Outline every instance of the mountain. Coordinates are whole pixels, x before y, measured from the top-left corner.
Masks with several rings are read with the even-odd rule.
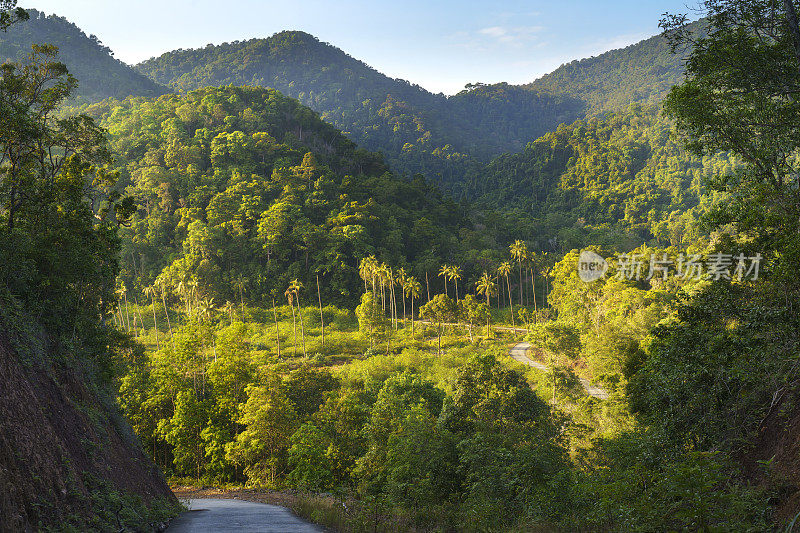
[[[570,125],[563,125],[529,144],[519,153],[501,155],[485,165],[469,171],[462,182],[460,194],[474,199],[478,204],[497,209],[519,210],[527,216],[541,221],[543,234],[558,237],[568,247],[580,247],[586,243],[579,236],[591,235],[587,242],[606,240],[620,243],[625,233],[633,239],[632,244],[653,241],[657,244],[681,245],[698,236],[697,217],[720,198],[704,186],[706,177],[731,173],[736,164],[724,154],[699,158],[687,152],[673,130],[673,124],[661,115],[660,107],[631,104],[626,110],[580,120]]]
[[[568,96],[556,97],[507,85],[471,87],[455,97],[433,94],[403,80],[389,78],[339,49],[300,31],[284,31],[266,39],[256,39],[189,50],[176,50],[137,65],[137,69],[159,83],[183,92],[207,86],[250,85],[274,88],[319,112],[322,118],[346,132],[356,143],[370,150],[381,150],[393,168],[406,173],[424,172],[429,177],[445,183],[462,173],[454,170],[467,156],[485,159],[502,152],[520,150],[527,141],[544,133],[559,123],[573,120],[577,111],[576,102]]]
[[[248,299],[270,301],[273,296],[282,297],[286,285],[296,277],[308,287],[315,286],[315,273],[320,273],[325,301],[352,303],[359,293],[359,258],[372,254],[398,265],[415,266],[415,271],[424,272],[471,245],[476,249],[485,248],[484,233],[474,229],[463,207],[444,197],[435,187],[421,178],[408,180],[388,172],[380,156],[360,148],[308,108],[272,89],[253,87],[208,88],[154,99],[108,100],[86,108],[108,131],[120,169],[120,184],[138,202],[139,212],[123,231],[122,278],[128,286],[146,287],[157,279],[181,298],[177,288],[188,275],[196,279],[207,296],[222,302],[241,298],[235,286],[243,285]]]
[[[630,103],[657,104],[661,102],[671,87],[683,80],[684,68],[680,54],[676,55],[671,49],[667,38],[662,35],[657,35],[627,47],[606,52],[597,56],[570,62],[528,84],[521,86],[527,89],[554,94],[564,94],[578,99],[585,107],[583,116],[593,116],[604,112],[624,110]],[[697,34],[704,32],[704,21],[698,21],[687,25],[687,31]]]
[[[111,97],[123,98],[130,95],[143,96],[158,96],[170,90],[155,83],[126,64],[114,58],[111,50],[103,45],[94,35],[88,36],[74,24],[63,18],[55,15],[47,15],[34,9],[29,10],[30,20],[14,24],[4,33],[0,33],[0,62],[9,61],[19,62],[30,53],[32,44],[52,44],[58,46],[60,61],[66,64],[71,74],[79,80],[77,95],[79,101],[92,102]]]

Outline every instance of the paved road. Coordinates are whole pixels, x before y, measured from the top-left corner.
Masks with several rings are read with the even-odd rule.
[[[209,533],[232,532],[273,533],[322,533],[323,530],[296,517],[286,508],[278,506],[231,499],[193,499],[188,502],[190,510],[172,521],[167,531],[171,533]]]
[[[512,347],[509,354],[512,358],[521,363],[545,371],[549,368],[543,364],[532,360],[527,356],[527,351],[530,347],[530,343],[526,342],[521,342]],[[601,399],[608,399],[608,393],[602,388],[594,385],[588,380],[580,378],[581,383],[588,394],[593,397]]]

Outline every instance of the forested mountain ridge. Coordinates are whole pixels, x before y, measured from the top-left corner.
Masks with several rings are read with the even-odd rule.
[[[137,65],[139,70],[159,83],[184,91],[204,86],[256,85],[273,87],[318,111],[324,119],[342,129],[355,141],[366,148],[383,152],[393,169],[409,173],[421,172],[449,190],[468,169],[477,167],[474,160],[485,161],[504,152],[518,152],[529,142],[564,123],[608,111],[623,110],[631,103],[657,104],[670,88],[682,78],[683,68],[679,56],[671,54],[666,38],[659,35],[622,49],[609,51],[599,56],[570,63],[527,85],[493,84],[473,84],[454,96],[435,95],[405,81],[388,78],[362,62],[304,32],[284,31],[269,38],[213,45],[201,49],[172,51]]]
[[[572,61],[541,77],[520,87],[556,95],[563,94],[578,99],[584,106],[582,117],[588,117],[608,112],[624,110],[630,103],[660,104],[670,89],[684,79],[685,67],[681,55],[673,52],[665,35],[657,35],[626,47],[613,50],[588,58]],[[703,34],[705,22],[699,21],[687,25],[686,31],[695,34]]]
[[[499,156],[486,165],[469,171],[457,190],[458,194],[475,199],[478,204],[494,208],[516,209],[541,222],[544,234],[561,237],[567,246],[579,247],[584,244],[577,236],[611,229],[636,236],[636,244],[653,240],[677,246],[698,237],[697,218],[722,198],[706,187],[706,182],[714,176],[731,174],[736,163],[724,153],[700,158],[691,154],[683,147],[679,136],[674,135],[674,123],[662,116],[660,106],[631,105],[627,110],[564,125],[530,143],[519,153]]]
[[[0,62],[9,61],[21,61],[29,55],[33,44],[51,44],[58,47],[60,60],[65,63],[71,74],[81,82],[75,96],[79,101],[92,102],[111,97],[123,98],[130,95],[145,96],[156,96],[169,92],[168,88],[159,85],[142,75],[126,64],[114,58],[111,50],[105,46],[93,35],[88,36],[78,27],[64,18],[56,15],[48,15],[31,8],[29,20],[19,22],[0,35]]]
[[[484,238],[473,228],[464,210],[422,179],[406,180],[388,172],[379,155],[363,150],[303,105],[273,89],[250,87],[207,88],[180,95],[168,95],[156,99],[130,98],[123,101],[108,100],[87,108],[109,132],[121,175],[120,183],[140,207],[129,228],[123,229],[122,278],[129,286],[147,287],[157,281],[179,297],[179,286],[189,278],[195,278],[204,297],[235,300],[243,292],[258,302],[282,295],[284,286],[296,278],[310,286],[317,272],[324,281],[323,296],[337,302],[351,302],[358,289],[358,261],[371,253],[399,264],[432,270],[440,261],[462,249],[467,241]]]
[[[409,173],[422,172],[439,181],[450,181],[458,172],[453,170],[466,155],[485,159],[500,152],[520,149],[527,141],[544,133],[551,127],[574,118],[577,104],[569,97],[555,97],[507,85],[473,87],[454,97],[433,94],[403,80],[392,79],[350,56],[304,32],[286,30],[267,39],[256,39],[191,50],[176,50],[136,65],[139,70],[158,82],[183,91],[205,86],[254,85],[271,87],[299,100],[321,114],[322,118],[343,130],[357,143],[371,150],[381,150],[395,169]]]

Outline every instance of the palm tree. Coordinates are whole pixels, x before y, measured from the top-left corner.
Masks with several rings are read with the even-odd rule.
[[[448,296],[447,289],[447,280],[450,274],[450,266],[449,266],[445,264],[440,269],[440,270],[438,274],[439,276],[444,278],[445,297],[446,296]]]
[[[317,287],[319,308],[322,332],[322,336],[321,340],[323,348],[325,344],[325,328],[321,298],[320,284],[319,279],[319,275],[317,272],[316,277],[316,281]]]
[[[296,357],[297,352],[296,319],[294,304],[295,293],[292,282],[286,290],[284,294],[286,296],[288,303],[292,309],[293,321],[294,340],[293,347],[294,354]]]
[[[452,265],[454,266],[450,266],[449,272],[449,276],[452,282],[454,280],[455,288],[456,304],[459,300],[458,285],[458,280],[461,279],[462,274],[462,270],[460,266]]]
[[[130,319],[128,311],[128,307],[126,293],[127,291],[124,283],[120,283],[120,287],[117,289],[116,293],[118,297],[124,299],[125,303],[125,315],[123,315],[120,307],[120,315],[123,320],[123,324],[126,324],[126,329],[129,334],[130,330]]]
[[[414,302],[415,298],[419,298],[421,293],[421,286],[420,282],[413,277],[409,277],[406,281],[404,288],[407,294],[411,299],[411,328],[412,338],[414,333]]]
[[[273,312],[276,330],[276,338],[277,354],[279,360],[281,355],[280,338],[280,334],[278,320],[275,303],[275,299],[273,296],[272,300],[273,304],[272,309],[273,307]]]
[[[198,302],[198,313],[201,318],[210,321],[213,317],[213,313],[215,310],[213,302],[213,298],[204,298]]]
[[[535,252],[531,251],[529,257],[529,268],[531,275],[531,283],[533,300],[534,308],[534,321],[538,320],[537,319],[537,310],[538,312],[537,299],[535,289],[535,277],[537,266],[538,261],[538,257]]]
[[[490,296],[494,294],[496,290],[496,284],[493,278],[485,270],[477,283],[477,291],[485,296],[488,309],[487,310],[487,340],[490,335],[490,317],[491,315]]]
[[[306,350],[304,332],[304,324],[303,320],[302,311],[299,300],[299,294],[300,290],[304,287],[302,283],[295,279],[290,283],[289,287],[293,292],[297,305],[301,328],[303,354],[305,358],[306,354]]]
[[[408,276],[404,268],[399,268],[397,272],[397,281],[401,289],[401,294],[403,305],[403,325],[405,328],[406,314],[406,285],[408,278]]]
[[[511,255],[518,264],[519,268],[520,283],[519,287],[520,293],[520,306],[523,306],[523,298],[522,293],[523,289],[522,274],[522,264],[527,256],[527,248],[525,242],[518,240],[516,240],[509,248]]]
[[[154,286],[150,285],[145,288],[143,292],[145,296],[151,296],[151,303],[153,312],[155,333],[156,337],[157,347],[160,351],[160,343],[158,333],[158,328],[156,315],[155,304],[155,299],[154,301],[156,291]]]
[[[507,287],[509,298],[510,307],[511,311],[512,325],[515,329],[515,321],[513,307],[513,298],[511,292],[509,276],[512,269],[510,262],[507,261],[502,263],[497,269],[498,275],[505,277],[507,282]]]

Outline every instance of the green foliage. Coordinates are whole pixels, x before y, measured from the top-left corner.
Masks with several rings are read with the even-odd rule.
[[[373,253],[421,271],[438,258],[461,251],[454,234],[469,224],[463,212],[421,179],[406,181],[387,172],[378,155],[361,150],[307,108],[271,89],[228,87],[221,89],[204,89],[180,96],[165,96],[158,100],[129,99],[121,102],[109,101],[88,108],[110,131],[119,162],[120,181],[140,207],[130,226],[123,231],[122,279],[127,286],[149,287],[157,280],[172,302],[181,298],[189,311],[201,300],[212,297],[215,301],[268,300],[281,294],[290,281],[297,278],[305,287],[315,287],[318,272],[325,302],[354,302],[358,294],[357,269],[359,259]]]
[[[56,15],[47,15],[34,9],[25,10],[26,19],[11,26],[6,33],[0,35],[0,60],[22,61],[29,53],[33,45],[46,42],[59,48],[61,58],[71,72],[81,83],[74,95],[78,103],[92,102],[111,97],[124,98],[130,95],[145,96],[158,96],[170,91],[166,87],[160,86],[121,61],[113,57],[113,52],[101,43],[95,35],[87,35],[78,27],[64,18]]]

